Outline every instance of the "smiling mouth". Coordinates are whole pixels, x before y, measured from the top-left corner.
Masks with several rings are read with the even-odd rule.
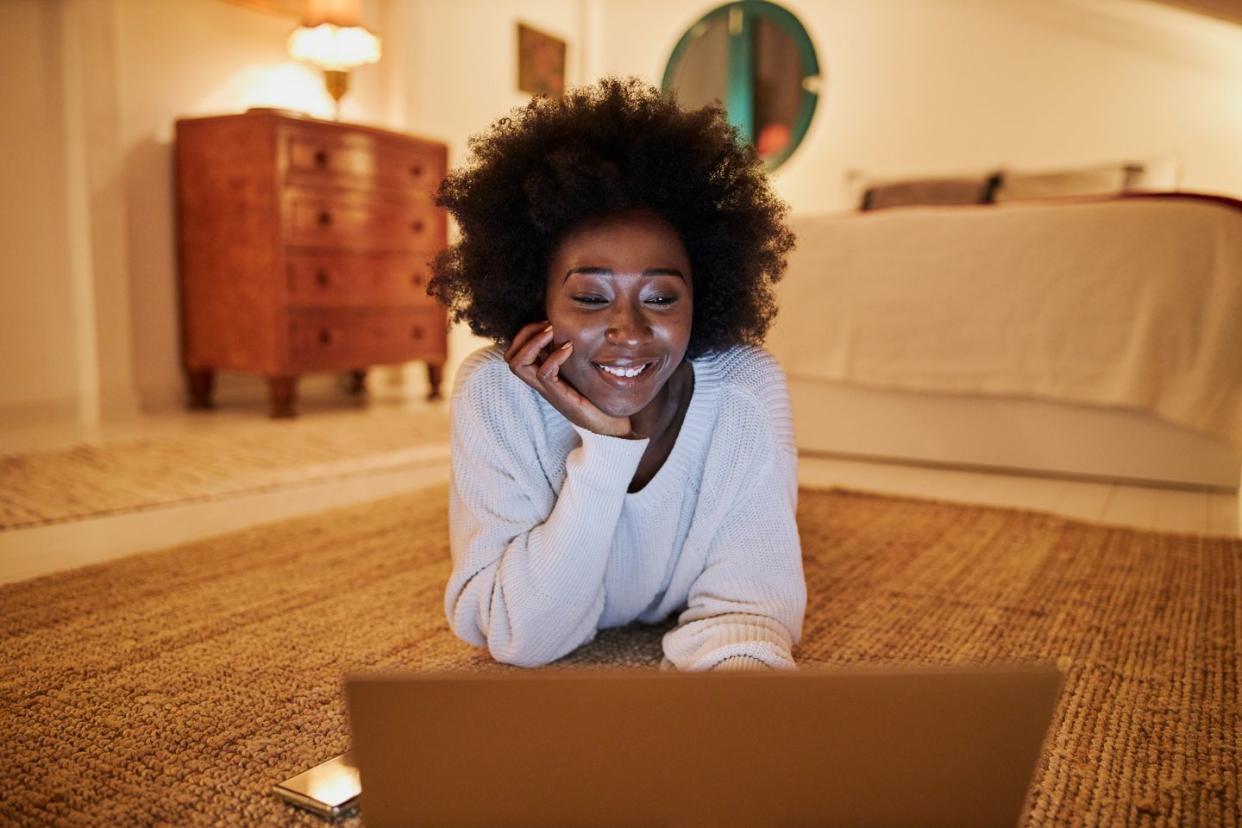
[[[598,363],[592,363],[595,367],[611,377],[625,379],[630,379],[635,378],[644,374],[655,364],[654,361],[632,366],[611,366]]]

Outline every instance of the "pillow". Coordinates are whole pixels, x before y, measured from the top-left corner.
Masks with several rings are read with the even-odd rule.
[[[973,177],[908,179],[874,184],[865,189],[860,205],[862,211],[912,205],[955,205],[988,203],[994,181],[994,175]]]
[[[995,202],[1074,196],[1115,195],[1136,187],[1143,173],[1143,165],[1119,163],[1108,165],[1057,171],[1032,173],[1003,171],[993,197]]]

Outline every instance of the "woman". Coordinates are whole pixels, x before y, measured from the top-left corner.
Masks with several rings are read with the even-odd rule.
[[[430,290],[476,333],[499,343],[472,354],[460,368],[452,401],[451,539],[453,564],[444,603],[454,633],[506,663],[533,667],[553,661],[592,639],[598,629],[640,621],[655,624],[679,610],[678,626],[662,640],[667,664],[682,670],[792,668],[806,602],[796,523],[796,459],[785,380],[777,363],[758,347],[775,312],[771,291],[794,241],[783,223],[787,207],[772,194],[754,150],[741,144],[718,106],[689,112],[638,80],[607,79],[556,101],[540,98],[471,141],[474,163],[447,176],[436,200],[457,219],[461,239],[438,258]]]

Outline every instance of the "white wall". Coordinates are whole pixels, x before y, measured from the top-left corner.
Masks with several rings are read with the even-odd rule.
[[[1034,170],[1126,160],[1177,162],[1183,189],[1242,194],[1242,27],[1139,0],[782,0],[805,24],[815,44],[825,79],[818,111],[803,145],[772,179],[795,212],[817,212],[848,207],[859,192],[851,170],[877,177],[1012,168]],[[635,75],[657,84],[679,36],[720,0],[541,0],[424,0],[408,4],[395,30],[405,33],[418,67],[407,72],[407,127],[448,141],[453,164],[465,160],[465,138],[527,99],[513,88],[513,26],[517,18],[568,38],[571,81],[588,82],[604,74]],[[451,339],[450,370],[480,342],[459,329]]]
[[[411,58],[405,79],[406,129],[447,142],[451,167],[467,163],[467,137],[485,129],[493,121],[529,101],[532,96],[516,89],[516,29],[518,21],[566,40],[566,75],[570,84],[583,81],[582,29],[593,20],[590,4],[574,0],[424,0],[418,3],[393,3],[388,28],[401,38],[403,51]],[[489,343],[470,334],[465,325],[455,325],[451,332],[445,382],[450,389],[458,365],[471,351]],[[416,376],[421,369],[414,367],[407,372]]]
[[[1242,194],[1242,41],[1242,27],[1139,0],[783,0],[783,4],[800,17],[814,41],[825,80],[815,118],[804,144],[774,176],[775,186],[799,213],[845,207],[848,169],[880,176],[980,170],[1001,166],[1035,169],[1122,160],[1179,157],[1183,188]],[[604,4],[600,64],[606,72],[637,75],[657,83],[680,33],[718,3],[695,0],[631,0]]]
[[[134,381],[143,406],[149,409],[179,404],[184,397],[180,367],[173,187],[172,140],[176,118],[238,112],[253,106],[287,108],[331,119],[333,106],[320,72],[289,59],[285,41],[298,22],[295,18],[258,11],[217,0],[118,0],[116,28],[117,98],[126,220],[126,249]],[[350,88],[342,103],[341,119],[397,127],[387,108],[387,78],[382,64],[352,71]],[[258,376],[224,373],[219,376],[217,396],[223,400],[261,399],[266,389]],[[304,395],[331,383],[330,378],[305,378],[298,390]],[[372,3],[367,22],[376,27],[379,7]]]
[[[0,4],[0,28],[11,41],[0,53],[0,76],[9,79],[5,94],[5,125],[0,129],[0,248],[4,253],[0,291],[0,409],[24,413],[67,415],[73,411],[77,381],[73,301],[67,250],[64,242],[66,207],[64,124],[60,98],[61,78],[60,7],[40,0],[17,0]]]
[[[174,118],[265,105],[329,114],[331,105],[316,73],[287,59],[284,39],[297,21],[216,0],[3,0],[0,19],[12,45],[0,60],[10,84],[0,134],[0,240],[7,255],[0,287],[0,419],[31,414],[96,418],[181,403],[178,345],[170,142]],[[843,207],[847,169],[885,175],[955,172],[1004,165],[1035,169],[1112,160],[1178,156],[1186,188],[1242,194],[1242,27],[1137,0],[784,0],[811,31],[826,77],[821,103],[805,143],[773,179],[798,213]],[[367,22],[385,38],[382,64],[356,71],[342,117],[423,134],[449,143],[451,164],[465,161],[468,137],[529,98],[515,89],[516,22],[522,21],[566,39],[570,82],[590,81],[605,73],[658,79],[681,32],[718,3],[688,0],[366,0]],[[263,399],[259,378],[226,374],[220,388],[223,399]],[[457,329],[451,339],[449,372],[480,342]],[[422,392],[422,367],[406,369],[408,393]],[[306,392],[331,388],[331,377],[304,383]]]
[[[15,38],[0,60],[5,78],[16,79],[6,96],[7,114],[0,127],[4,187],[0,194],[0,239],[7,258],[0,286],[0,422],[73,416],[88,425],[102,417],[131,415],[136,409],[180,405],[184,395],[179,356],[171,150],[173,122],[177,117],[240,111],[251,106],[285,107],[329,117],[333,109],[318,73],[289,59],[284,43],[298,20],[216,0],[6,0],[0,4],[0,25]],[[341,117],[395,128],[401,124],[389,88],[392,80],[383,65],[356,70]],[[266,391],[259,377],[225,375],[219,384],[221,399],[262,399]],[[371,0],[364,8],[368,24],[377,27],[386,0]],[[305,384],[308,391],[333,387],[329,377]]]

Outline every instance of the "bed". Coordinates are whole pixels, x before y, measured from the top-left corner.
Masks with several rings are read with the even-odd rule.
[[[1235,491],[1242,489],[1242,201],[1186,193],[1148,193],[961,206],[918,206],[867,212],[796,216],[791,223],[799,241],[777,293],[781,311],[767,343],[789,376],[799,448],[805,452]]]

